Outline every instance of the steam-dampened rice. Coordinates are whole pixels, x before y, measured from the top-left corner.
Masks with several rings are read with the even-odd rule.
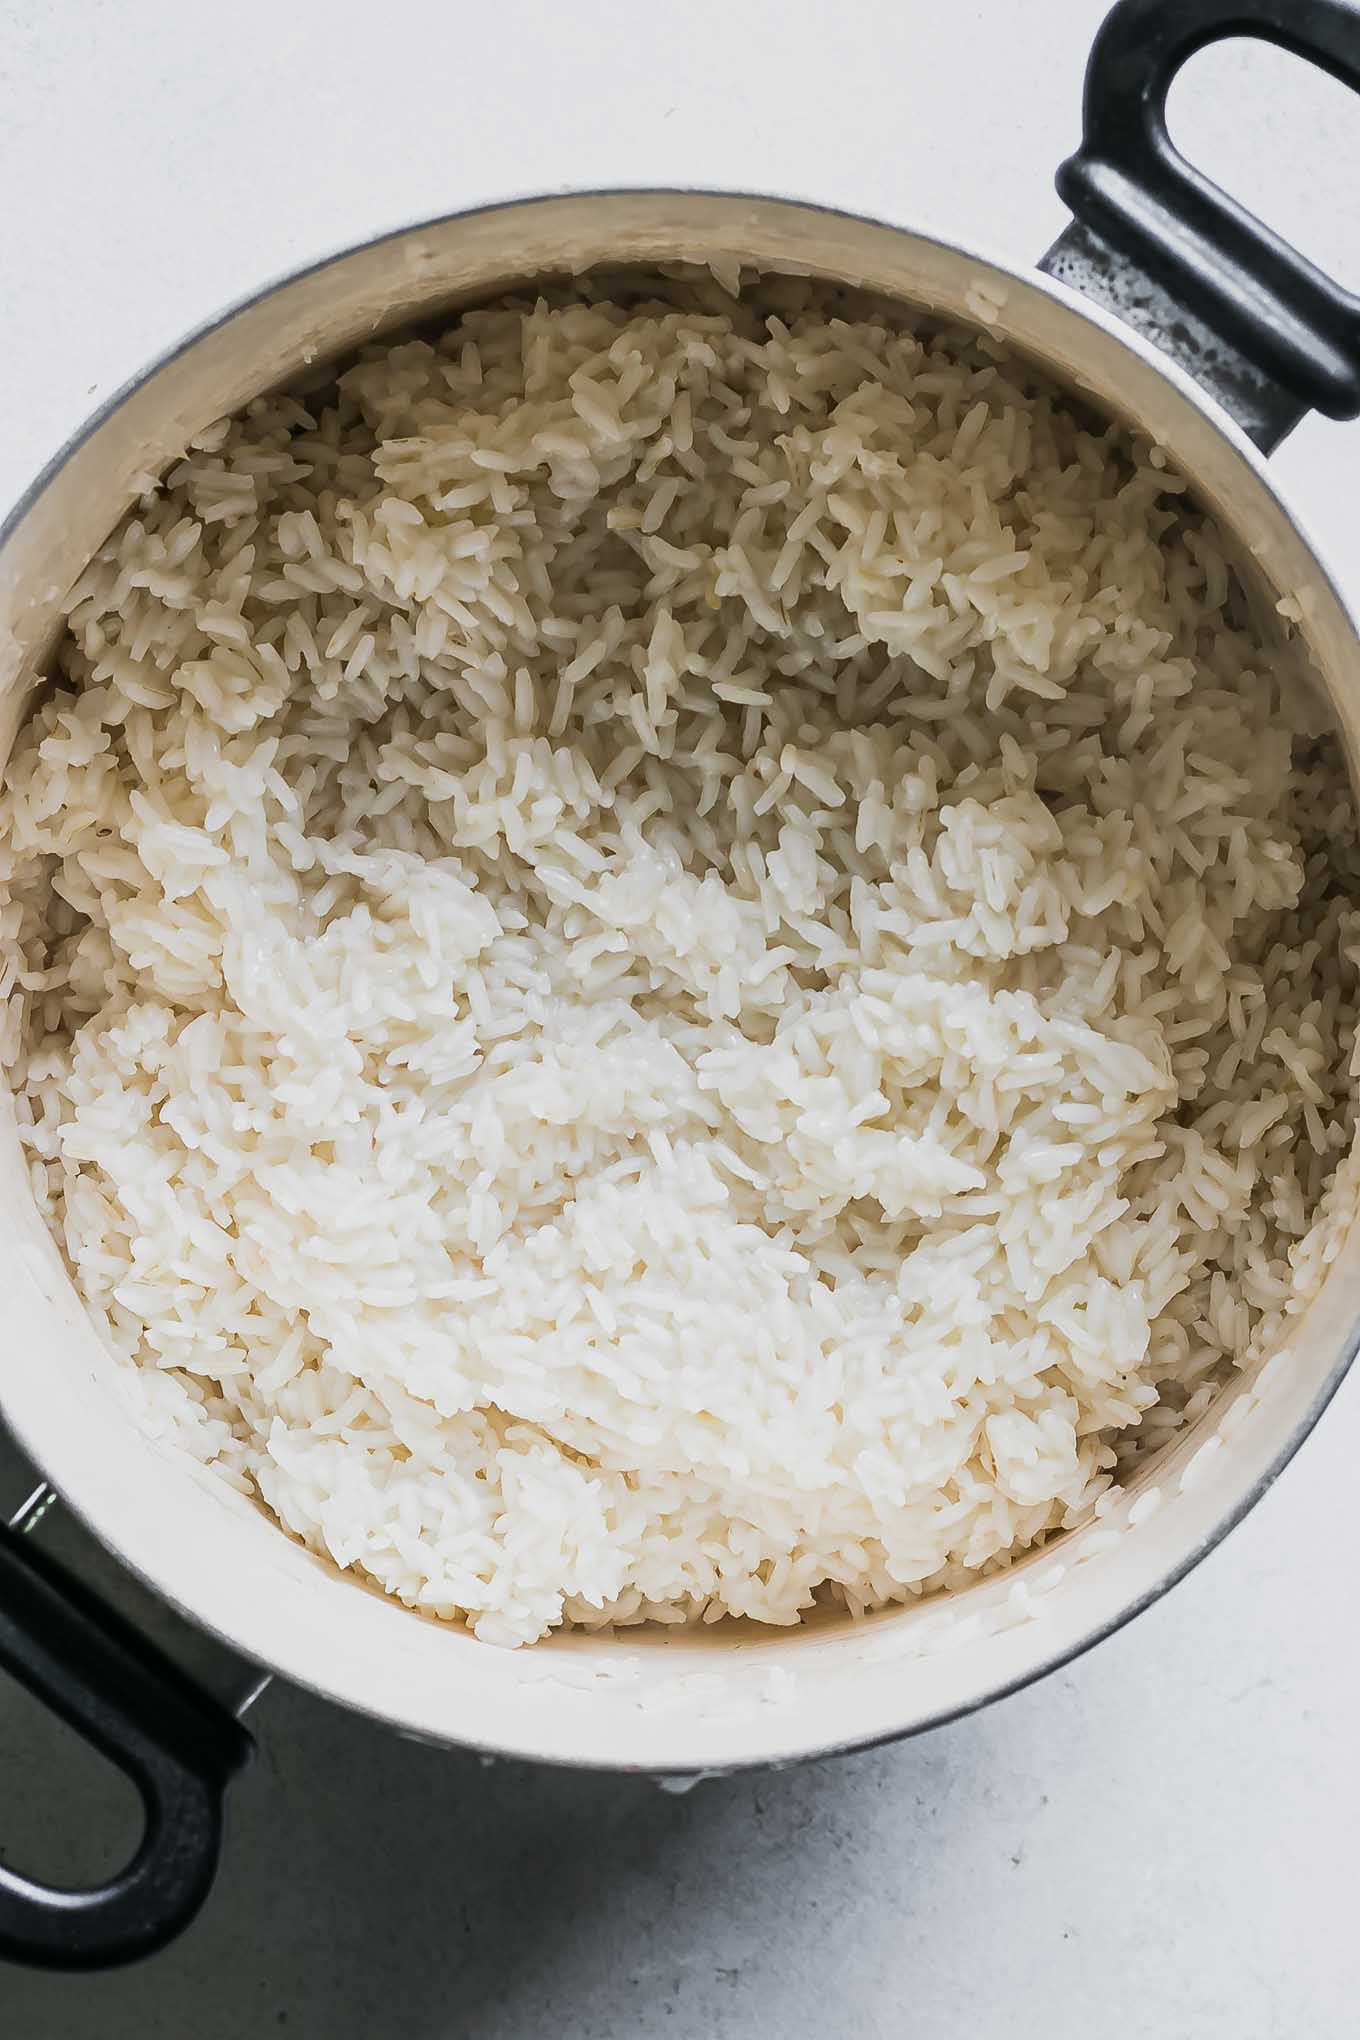
[[[1082,418],[989,340],[934,334],[790,284],[751,302],[680,284],[618,302],[581,295],[470,312],[439,341],[375,349],[319,396],[267,398],[200,438],[112,535],[73,593],[57,677],[19,738],[0,823],[8,1063],[38,1195],[144,1422],[262,1498],[289,1530],[413,1604],[513,1644],[557,1625],[742,1615],[788,1624],[828,1592],[858,1610],[976,1576],[1082,1516],[1114,1479],[1272,1344],[1317,1277],[1308,1229],[1352,1133],[1355,833],[1340,751],[1248,627],[1216,534],[1157,452]]]

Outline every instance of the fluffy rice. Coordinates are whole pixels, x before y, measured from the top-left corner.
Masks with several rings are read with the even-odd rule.
[[[201,438],[117,528],[73,593],[56,675],[19,738],[0,821],[7,1063],[39,1199],[144,1422],[264,1501],[289,1531],[412,1605],[512,1645],[557,1626],[740,1616],[786,1625],[829,1596],[857,1611],[976,1577],[1066,1525],[1274,1343],[1318,1275],[1308,1230],[1352,1134],[1356,839],[1340,750],[1250,629],[1219,539],[1158,453],[1081,416],[989,339],[934,333],[790,283],[754,302],[678,284],[475,310],[441,338],[371,351],[324,391],[266,399]]]

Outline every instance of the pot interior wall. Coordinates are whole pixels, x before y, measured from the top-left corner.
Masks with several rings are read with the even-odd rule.
[[[263,1511],[134,1428],[120,1397],[118,1371],[87,1321],[32,1201],[7,1099],[0,1137],[0,1273],[10,1305],[10,1336],[0,1354],[0,1408],[71,1505],[160,1592],[235,1644],[303,1683],[432,1738],[569,1761],[667,1769],[729,1766],[893,1734],[977,1703],[1082,1647],[1183,1571],[1268,1478],[1336,1386],[1360,1319],[1360,1271],[1345,1251],[1263,1392],[1230,1388],[1196,1429],[1144,1470],[1111,1519],[1055,1541],[1004,1576],[943,1600],[885,1612],[858,1624],[827,1616],[790,1633],[727,1622],[711,1630],[561,1636],[514,1654],[415,1616],[293,1544]],[[1252,613],[1280,656],[1307,664],[1332,701],[1352,757],[1360,755],[1355,636],[1336,592],[1238,434],[1204,414],[1188,385],[1102,314],[1075,312],[1058,287],[879,225],[775,201],[660,192],[533,201],[416,228],[307,272],[202,332],[111,406],[29,495],[0,550],[0,752],[6,754],[68,588],[137,492],[132,477],[160,470],[200,428],[258,393],[319,367],[365,340],[533,279],[615,264],[728,260],[844,281],[1007,338],[1097,408],[1141,427],[1166,447],[1232,540]],[[1284,627],[1275,605],[1287,594],[1299,608],[1301,631]]]

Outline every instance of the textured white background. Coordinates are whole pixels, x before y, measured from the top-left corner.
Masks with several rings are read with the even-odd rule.
[[[263,1758],[241,1789],[220,1891],[184,1944],[141,1970],[106,1980],[0,1975],[0,2028],[21,2040],[208,2040],[588,2036],[1067,2040],[1342,2040],[1360,2030],[1356,1855],[1360,1792],[1360,1538],[1355,1510],[1360,1374],[1247,1525],[1166,1602],[1068,1672],[980,1717],[901,1748],[668,1799],[637,1782],[550,1775],[424,1751],[276,1688],[254,1716]],[[1081,72],[1101,1],[691,0],[686,5],[500,0],[473,9],[448,0],[0,1],[0,509],[94,404],[190,326],[279,273],[374,232],[495,195],[576,185],[672,181],[782,190],[936,229],[1023,262],[1038,256],[1062,223],[1051,171],[1076,140]],[[1360,101],[1279,53],[1238,44],[1196,58],[1172,98],[1172,126],[1185,148],[1354,287],[1360,286]],[[0,1689],[0,1854],[26,1837],[58,1869],[120,1820],[72,1763],[30,1769],[44,1733],[11,1693]],[[1276,459],[1303,515],[1360,603],[1360,428],[1307,423]]]

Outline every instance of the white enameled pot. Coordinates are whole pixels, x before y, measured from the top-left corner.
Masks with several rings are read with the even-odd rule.
[[[266,1513],[187,1458],[140,1435],[115,1388],[116,1366],[91,1327],[33,1202],[7,1099],[0,1128],[1,1411],[65,1503],[159,1594],[250,1658],[338,1702],[430,1740],[554,1762],[673,1773],[784,1761],[907,1734],[982,1705],[1073,1656],[1161,1594],[1236,1522],[1289,1458],[1334,1392],[1360,1337],[1360,1239],[1340,1252],[1280,1361],[1258,1383],[1230,1386],[1193,1430],[1144,1471],[1112,1516],[1062,1537],[1006,1574],[943,1600],[778,1632],[751,1627],[561,1635],[519,1652],[484,1645],[459,1628],[423,1619],[299,1547]],[[113,400],[37,481],[4,534],[0,557],[0,752],[7,752],[72,581],[139,491],[208,422],[361,342],[529,281],[610,265],[719,261],[839,280],[1005,338],[1073,391],[1159,442],[1230,538],[1257,614],[1287,657],[1305,653],[1332,702],[1353,756],[1360,756],[1360,642],[1339,593],[1249,435],[1199,381],[1131,323],[1169,333],[1168,304],[1191,307],[1177,342],[1266,442],[1314,401],[1341,412],[1351,399],[1326,382],[1316,327],[1273,351],[1231,305],[1243,258],[1217,233],[1218,285],[1195,296],[1186,271],[1150,262],[1145,245],[1077,188],[1102,186],[1088,96],[1088,149],[1064,187],[1087,221],[1050,260],[1120,305],[1124,318],[1058,280],[894,227],[777,199],[685,191],[624,191],[532,199],[440,219],[351,250],[276,285],[195,334]],[[164,1937],[180,1917],[98,1934],[97,1904],[25,1942],[34,1887],[0,1883],[0,1945],[50,1961],[112,1960]],[[30,1680],[81,1720],[81,1705],[61,1692],[70,1666],[33,1674]],[[1112,19],[1157,17],[1184,11],[1128,0]],[[1348,30],[1353,67],[1357,17],[1338,0],[1323,10]],[[1237,8],[1190,8],[1208,32]],[[1258,29],[1282,40],[1278,8],[1262,8]],[[193,1769],[192,1723],[174,1752]],[[1271,283],[1285,296],[1303,269]]]

